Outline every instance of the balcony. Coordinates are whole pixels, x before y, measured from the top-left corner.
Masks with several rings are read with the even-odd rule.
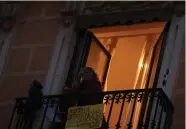
[[[31,128],[24,128],[24,113],[28,98],[17,98],[15,104],[12,115],[10,121],[8,129],[64,129],[65,127],[66,120],[65,120],[67,113],[61,110],[66,106],[66,102],[70,102],[70,107],[76,106],[77,102],[83,97],[89,99],[91,102],[91,98],[100,97],[103,99],[104,109],[104,115],[105,121],[101,129],[121,129],[119,128],[128,129],[171,129],[172,117],[174,109],[172,104],[169,100],[165,94],[162,89],[156,88],[158,89],[139,89],[119,91],[111,91],[99,93],[93,93],[89,94],[85,93],[70,94],[66,95],[54,95],[44,96],[42,102],[43,108],[38,112],[37,117]]]

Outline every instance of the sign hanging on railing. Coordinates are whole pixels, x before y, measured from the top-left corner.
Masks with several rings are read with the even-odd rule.
[[[93,129],[100,128],[102,124],[103,116],[104,105],[102,104],[97,104],[95,105],[81,106],[73,107],[69,108],[68,113],[67,121],[66,124],[66,128],[64,129]]]

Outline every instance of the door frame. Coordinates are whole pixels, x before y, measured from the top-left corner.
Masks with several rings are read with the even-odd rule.
[[[109,66],[111,59],[111,55],[106,49],[103,45],[91,31],[92,35],[92,39],[96,40],[97,45],[101,48],[106,55],[108,57],[107,62],[105,66],[105,70],[103,74],[103,77],[102,80],[103,78],[102,82],[103,90],[104,88],[104,87],[106,80],[109,67]],[[90,47],[89,49],[86,56],[87,56],[86,59],[87,62],[89,51],[90,51]],[[84,66],[82,67],[85,67],[85,63]]]
[[[94,39],[99,47],[101,48],[106,55],[108,57],[107,62],[105,65],[105,70],[103,74],[103,78],[102,85],[104,89],[104,87],[107,75],[108,70],[109,68],[109,64],[111,59],[111,55],[101,43],[93,33],[87,29],[82,29],[77,32],[80,32],[76,41],[76,44],[74,50],[72,59],[70,64],[70,68],[68,72],[68,75],[66,81],[66,86],[71,87],[75,86],[74,85],[75,80],[77,79],[77,75],[80,69],[80,67],[85,67],[88,57],[91,45],[91,40]],[[85,43],[82,44],[86,45],[85,48],[81,48],[83,49],[79,51],[79,46],[81,41]],[[76,63],[77,60],[79,66],[75,66],[74,63]],[[79,62],[81,59],[78,58],[82,57],[82,60],[83,61]],[[84,50],[85,49],[87,50]],[[76,75],[73,75],[74,74]]]
[[[161,68],[162,61],[163,59],[164,52],[166,47],[166,43],[163,43],[162,44],[159,57],[158,62],[156,69],[155,78],[154,76],[153,87],[151,88],[155,88],[157,87],[157,83],[158,81]],[[78,43],[81,37],[78,36],[78,38],[76,42],[76,45],[74,49],[74,53],[71,61],[71,65],[69,71],[68,70],[68,75],[66,80],[68,80],[69,76],[69,73],[73,72],[71,70],[71,68],[73,64],[73,60],[76,54],[74,54],[78,51],[76,50],[78,47]],[[95,35],[93,33],[93,38],[98,41],[98,45],[100,45],[100,46],[104,52],[105,52],[109,55],[108,56],[110,55],[104,47],[102,47],[102,45]],[[107,75],[109,67],[109,63],[106,64],[106,69],[107,69],[104,76],[104,80],[106,80]],[[85,63],[88,57],[88,54],[90,47],[89,47],[86,54],[86,60],[84,61],[82,66],[84,67],[85,65]],[[84,31],[87,30],[88,32],[89,28],[87,29],[83,28],[84,29],[80,29],[80,31]],[[100,28],[97,26],[95,27],[90,28],[91,29],[96,28]],[[163,40],[162,42],[164,42],[165,39],[164,38],[166,36],[163,36]],[[171,21],[165,21],[168,23],[164,26],[166,27],[166,25]],[[150,79],[150,77],[149,75],[147,79]],[[151,65],[153,65],[153,61],[151,63]],[[144,87],[147,89],[148,87],[149,86]],[[153,56],[152,55],[152,60],[153,60]],[[147,23],[149,22],[145,22],[143,23]],[[107,27],[106,25],[103,27]],[[163,34],[164,29],[162,32]],[[105,83],[106,82],[102,83],[105,84]],[[120,25],[122,24],[117,24]],[[112,25],[115,26],[117,25]],[[167,33],[169,30],[166,32]],[[156,22],[155,20],[154,22]],[[141,22],[140,24],[142,24]],[[110,60],[109,61],[110,63]],[[149,70],[150,72],[150,69]]]

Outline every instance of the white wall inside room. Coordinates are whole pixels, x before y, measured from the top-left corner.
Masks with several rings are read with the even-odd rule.
[[[105,91],[125,90],[138,88],[136,87],[136,82],[140,68],[140,62],[142,55],[143,50],[147,40],[147,36],[145,34],[144,36],[140,36],[128,37],[120,38],[118,39],[114,54],[113,55],[110,66],[108,75],[107,76],[107,82],[105,86]],[[115,126],[114,126],[117,122],[117,117],[114,117],[119,115],[119,111],[121,107],[121,104],[114,104],[111,117],[110,120],[110,129],[115,128]],[[126,127],[127,121],[127,115],[123,114],[128,114],[130,111],[130,104],[126,103],[125,103],[125,108],[123,109],[123,113],[121,122],[122,128]],[[105,115],[109,115],[108,114],[110,107],[106,105],[105,110]],[[137,87],[139,88],[143,88],[144,87]],[[136,114],[138,114],[137,111]]]
[[[144,46],[146,42],[146,36],[138,36],[136,37],[131,37],[119,38],[117,45],[115,49],[115,54],[113,55],[109,70],[109,73],[107,77],[107,83],[106,90],[112,91],[116,90],[133,89],[135,85],[135,81],[138,69],[138,67],[142,51]]]

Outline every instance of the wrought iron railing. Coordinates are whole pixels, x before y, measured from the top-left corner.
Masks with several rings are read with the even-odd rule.
[[[71,103],[67,106],[76,106],[77,102],[83,97],[89,99],[95,97],[101,97],[105,106],[104,115],[105,121],[101,129],[121,129],[119,128],[128,129],[171,129],[173,111],[174,111],[172,103],[170,102],[168,98],[165,94],[162,89],[134,89],[136,90],[112,91],[105,92],[99,93],[93,93],[89,94],[85,93],[70,94],[66,95],[51,95],[43,97],[43,108],[37,112],[37,118],[33,124],[32,129],[49,129],[49,128],[54,129],[64,129],[64,127],[66,120],[65,120],[67,113],[62,111],[66,104],[66,102]],[[24,113],[26,105],[28,98],[17,98],[13,111],[8,129],[30,129],[32,128],[27,128],[23,127],[24,123]]]

